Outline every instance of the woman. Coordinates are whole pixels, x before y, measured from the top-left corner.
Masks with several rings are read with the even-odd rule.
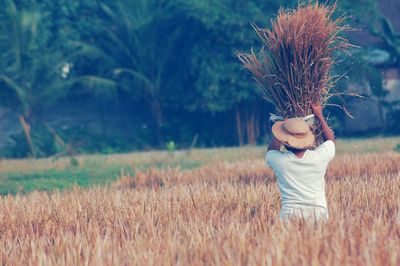
[[[283,220],[293,219],[321,220],[326,221],[328,218],[328,212],[325,193],[325,182],[324,178],[329,162],[334,158],[335,152],[335,140],[333,132],[329,127],[323,116],[323,109],[321,105],[313,105],[312,108],[315,117],[320,121],[324,143],[317,147],[315,137],[308,125],[303,118],[294,118],[274,123],[272,131],[274,137],[269,145],[266,155],[266,162],[273,170],[276,176],[281,195],[281,207],[280,218]],[[281,145],[285,145],[286,151],[280,152]]]

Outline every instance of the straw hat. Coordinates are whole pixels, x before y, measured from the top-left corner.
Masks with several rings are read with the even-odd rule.
[[[284,121],[280,121],[275,123],[272,128],[272,132],[276,139],[284,145],[292,148],[299,149],[308,149],[316,147],[316,141],[315,137],[308,124],[304,120],[304,118],[292,118]]]

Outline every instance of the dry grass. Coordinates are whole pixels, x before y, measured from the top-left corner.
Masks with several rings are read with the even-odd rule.
[[[215,184],[223,182],[252,184],[273,181],[273,173],[271,169],[265,165],[264,160],[248,160],[236,162],[218,162],[211,164],[192,170],[180,170],[179,167],[162,169],[152,169],[138,172],[133,176],[121,176],[120,180],[115,183],[119,187],[128,187],[132,188],[145,187],[153,188],[183,184],[187,185],[200,183]],[[327,179],[339,179],[351,176],[365,177],[366,176],[385,176],[398,174],[400,170],[400,153],[389,152],[385,153],[380,153],[357,155],[350,154],[339,156],[330,163],[327,173]]]
[[[104,166],[106,167],[112,165],[119,164],[123,165],[128,164],[134,167],[145,164],[152,165],[159,164],[178,163],[184,160],[191,162],[198,162],[201,164],[208,164],[217,161],[227,161],[232,162],[246,160],[257,160],[263,157],[266,149],[265,146],[249,146],[238,148],[202,149],[195,149],[189,154],[185,151],[177,151],[172,158],[166,151],[154,151],[107,155],[80,155],[76,157],[80,165],[85,166],[85,165]],[[371,138],[351,140],[337,140],[337,154],[343,154],[373,153],[394,150],[397,144],[400,143],[400,137],[389,137],[385,138]],[[69,167],[69,158],[61,158],[55,161],[51,158],[44,159],[8,159],[0,160],[0,173],[17,172],[29,172],[53,169],[63,170]]]
[[[331,219],[327,224],[318,226],[302,223],[282,224],[277,218],[279,210],[279,193],[271,172],[261,159],[235,162],[219,162],[190,171],[182,171],[178,169],[152,170],[141,172],[135,177],[122,177],[113,187],[84,190],[78,188],[62,193],[50,193],[36,192],[28,195],[6,196],[0,198],[0,254],[2,264],[23,265],[136,265],[150,264],[161,265],[184,265],[211,264],[236,265],[400,265],[400,154],[389,152],[369,154],[348,154],[338,155],[329,168],[327,180],[327,196]]]

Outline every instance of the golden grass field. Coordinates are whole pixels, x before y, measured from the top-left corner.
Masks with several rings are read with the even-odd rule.
[[[161,152],[155,152],[97,157],[105,165],[123,161],[135,167],[139,162],[169,162],[185,158],[204,162],[203,166],[191,169],[167,168],[152,168],[139,171],[133,176],[121,174],[119,179],[111,185],[86,189],[76,188],[62,192],[34,192],[26,195],[2,196],[0,200],[0,253],[2,265],[200,265],[204,264],[229,265],[400,265],[400,154],[393,151],[395,144],[400,142],[400,138],[338,141],[338,152],[327,173],[327,196],[330,218],[327,224],[322,225],[308,224],[301,221],[285,224],[279,221],[279,193],[271,171],[263,161],[265,148],[250,147],[226,149],[195,150],[188,154],[178,151],[173,157]],[[2,161],[2,171],[12,171],[13,167],[29,171],[51,167],[62,168],[64,161],[58,161],[53,165],[45,160],[25,161]],[[89,157],[79,157],[83,161]]]

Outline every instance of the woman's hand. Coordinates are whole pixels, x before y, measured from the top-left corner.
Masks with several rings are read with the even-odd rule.
[[[323,116],[323,108],[321,104],[313,104],[312,103],[311,108],[315,116],[319,117]]]
[[[320,105],[322,104],[314,104],[310,106],[316,118],[320,121],[320,125],[321,127],[324,140],[324,141],[329,140],[335,141],[334,133],[333,132],[329,127],[323,115],[323,107]]]

